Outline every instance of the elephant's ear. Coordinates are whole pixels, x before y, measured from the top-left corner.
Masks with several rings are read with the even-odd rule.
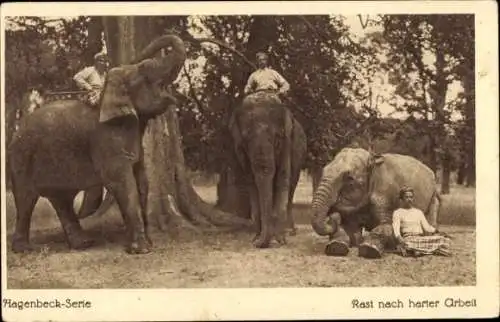
[[[121,67],[117,67],[109,70],[103,91],[100,108],[100,115],[99,122],[106,122],[121,117],[132,115],[137,118],[137,113],[134,108],[132,101],[129,94],[128,82],[132,71]]]

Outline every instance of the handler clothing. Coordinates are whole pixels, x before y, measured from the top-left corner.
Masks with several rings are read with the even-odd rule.
[[[425,235],[425,233],[435,233],[436,229],[428,223],[423,212],[417,208],[411,208],[407,209],[403,208],[399,208],[393,212],[393,228],[395,237],[398,238],[402,237],[404,242],[404,248],[407,250],[424,254],[438,254],[447,256],[451,255],[449,248],[450,241],[448,237],[437,235]]]
[[[90,66],[85,68],[76,74],[73,78],[77,85],[82,89],[89,91],[88,97],[88,101],[92,106],[98,103],[105,80],[106,76],[106,72],[100,74],[94,66]]]
[[[255,71],[251,74],[244,89],[244,93],[247,94],[254,92],[265,91],[273,91],[281,93],[286,93],[290,88],[289,83],[276,71],[271,68],[267,67]]]
[[[407,235],[423,235],[424,232],[429,233],[433,233],[437,230],[429,224],[425,217],[424,213],[420,209],[416,208],[411,208],[407,209],[403,208],[399,208],[393,212],[393,225],[394,233],[396,238]]]
[[[443,236],[437,235],[424,236],[410,235],[406,237],[403,237],[405,244],[404,246],[406,250],[415,252],[415,251],[425,255],[437,254],[438,255],[451,256],[450,245],[450,239]]]

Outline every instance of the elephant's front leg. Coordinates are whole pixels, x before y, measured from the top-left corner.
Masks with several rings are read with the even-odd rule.
[[[286,228],[288,221],[288,211],[290,188],[290,155],[287,150],[282,156],[276,176],[275,191],[275,202],[273,211],[275,215],[274,232],[276,239],[280,244],[286,244]]]
[[[102,172],[103,177],[106,187],[115,198],[124,219],[125,224],[127,228],[129,236],[129,245],[127,251],[133,254],[141,254],[148,253],[152,250],[148,241],[147,241],[142,213],[140,197],[138,189],[138,184],[134,174],[133,165],[122,160],[115,160],[112,162],[108,162]]]
[[[351,247],[357,247],[361,244],[362,240],[362,228],[360,223],[358,219],[356,218],[352,218],[351,220],[345,221],[342,223],[342,227],[344,228],[346,232],[349,237]]]
[[[251,218],[254,225],[254,229],[256,234],[253,240],[254,241],[255,241],[260,237],[262,228],[261,225],[261,220],[259,203],[259,199],[258,192],[257,188],[253,182],[252,182],[247,185],[251,188],[249,188],[250,200],[250,204]]]
[[[273,209],[272,205],[273,199],[273,186],[274,168],[265,166],[264,167],[258,166],[252,166],[253,170],[254,178],[257,189],[257,194],[259,206],[260,220],[260,234],[254,242],[255,247],[260,248],[268,248],[272,237],[273,230],[272,227],[272,213]]]
[[[371,213],[373,213],[378,224],[374,229],[369,232],[362,243],[359,247],[359,256],[367,258],[380,258],[383,254],[386,247],[394,241],[392,223],[392,213],[390,212],[388,203],[383,196],[375,195],[371,197]]]
[[[340,214],[338,212],[334,212],[334,213],[330,215],[331,226],[336,228],[335,234],[331,235],[330,240],[325,249],[325,254],[329,256],[344,256],[348,254],[349,250],[350,239],[344,228],[341,223],[342,222]]]
[[[152,245],[152,241],[150,237],[148,215],[147,203],[148,199],[148,193],[149,187],[143,159],[141,159],[138,163],[134,165],[134,173],[137,183],[137,188],[139,195],[139,201],[141,208],[141,213],[144,225],[145,235],[148,242],[151,247]]]

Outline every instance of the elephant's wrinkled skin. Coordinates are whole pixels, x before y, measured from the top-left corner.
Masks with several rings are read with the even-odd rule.
[[[366,216],[362,223],[369,232],[359,247],[359,255],[363,257],[380,257],[387,246],[394,242],[392,228],[392,212],[399,207],[399,191],[404,186],[411,186],[415,192],[415,207],[422,209],[432,226],[437,227],[437,218],[440,202],[440,197],[437,189],[435,175],[427,166],[410,156],[395,154],[389,154],[375,155],[363,149],[345,148],[336,155],[333,161],[324,168],[323,177],[313,197],[312,207],[313,211],[312,226],[316,233],[323,236],[330,236],[333,247],[325,251],[329,253],[334,248],[333,255],[344,255],[349,239],[350,234],[345,230],[357,230],[351,227],[345,229],[350,225],[359,226],[359,215]],[[328,216],[329,211],[334,215]]]
[[[263,99],[254,104],[249,101],[235,108],[229,125],[233,140],[235,152],[239,164],[244,172],[250,174],[248,184],[250,188],[251,214],[257,234],[254,240],[254,245],[258,248],[267,248],[274,237],[280,243],[286,243],[285,231],[287,226],[294,234],[295,230],[291,209],[294,194],[300,174],[300,170],[305,158],[306,150],[306,137],[302,127],[287,108],[276,101]]]
[[[47,197],[55,209],[71,249],[82,249],[90,246],[94,243],[83,231],[73,209],[73,200],[78,191],[107,188],[117,202],[128,232],[128,253],[146,253],[151,251],[151,242],[147,233],[146,202],[148,189],[143,160],[142,137],[148,120],[164,112],[173,101],[161,88],[175,80],[186,58],[184,43],[179,37],[166,35],[157,39],[145,48],[132,64],[112,68],[108,73],[99,108],[93,108],[78,100],[55,101],[47,104],[25,118],[10,146],[9,153],[17,218],[11,248],[16,252],[30,250],[29,235],[32,212],[39,196]],[[161,49],[169,46],[173,49],[164,57],[150,58]]]

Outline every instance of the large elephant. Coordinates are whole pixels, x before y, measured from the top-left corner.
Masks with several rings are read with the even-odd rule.
[[[61,100],[48,103],[25,118],[11,143],[9,150],[14,195],[17,212],[16,223],[11,248],[16,252],[30,250],[29,233],[33,209],[40,196],[46,197],[55,209],[70,247],[76,249],[88,248],[94,243],[83,231],[73,209],[73,201],[78,191],[106,188],[118,203],[128,234],[128,252],[135,254],[150,252],[152,245],[148,233],[148,224],[146,216],[146,206],[148,186],[144,168],[143,151],[141,142],[148,120],[165,112],[174,99],[163,89],[175,80],[186,59],[185,43],[175,35],[165,35],[152,41],[131,64],[113,68],[108,72],[99,107],[91,107],[79,100]],[[170,46],[171,50],[163,57],[154,56],[159,50]]]
[[[294,222],[291,210],[294,194],[306,153],[306,138],[303,128],[288,109],[279,100],[274,100],[272,95],[260,92],[247,97],[243,103],[234,109],[229,126],[233,140],[235,154],[243,172],[248,174],[248,186],[250,190],[251,217],[255,225],[256,235],[253,242],[257,248],[268,248],[273,238],[282,244],[286,243],[285,233],[288,228],[295,232]]]
[[[385,248],[394,243],[392,227],[392,212],[399,207],[399,191],[404,186],[411,186],[415,192],[415,199],[414,206],[421,209],[425,214],[430,224],[436,227],[440,202],[440,198],[437,188],[435,176],[431,169],[413,157],[399,154],[373,154],[363,149],[357,148],[343,148],[324,169],[323,177],[313,197],[312,207],[313,211],[312,222],[312,227],[317,234],[324,236],[328,235],[332,240],[325,251],[329,254],[340,255],[346,255],[349,240],[354,240],[362,227],[369,231],[359,247],[359,256],[371,258],[381,257]]]

